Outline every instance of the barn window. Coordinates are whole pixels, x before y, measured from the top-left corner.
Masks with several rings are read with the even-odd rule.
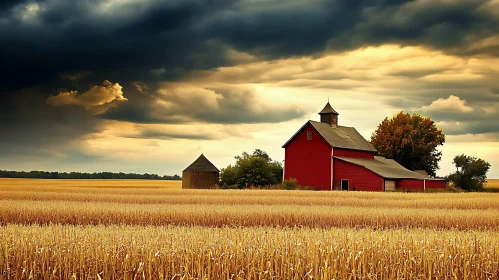
[[[347,190],[348,192],[349,188],[349,180],[347,179],[342,179],[341,182],[341,190]]]
[[[311,131],[307,131],[307,140],[312,140],[312,132]]]

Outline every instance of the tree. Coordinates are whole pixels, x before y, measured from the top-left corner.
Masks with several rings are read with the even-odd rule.
[[[229,187],[233,186],[239,188],[243,188],[251,186],[267,186],[280,183],[282,179],[283,171],[282,165],[279,161],[274,161],[269,157],[267,153],[257,148],[251,155],[245,152],[241,155],[235,157],[236,161],[235,165],[229,165],[221,170],[221,187]]]
[[[490,168],[490,164],[484,160],[476,157],[472,157],[462,154],[454,158],[453,163],[456,167],[456,172],[451,174],[446,178],[453,183],[464,190],[471,191],[478,191],[483,190],[483,187],[486,182],[486,175]]]
[[[445,142],[445,136],[441,129],[437,128],[433,120],[428,117],[423,117],[417,114],[410,115],[409,113],[400,112],[391,119],[385,118],[371,137],[371,143],[377,150],[379,155],[393,159],[406,168],[412,170],[425,170],[430,176],[436,176],[436,170],[439,168],[438,163],[441,159],[442,153],[436,149]]]

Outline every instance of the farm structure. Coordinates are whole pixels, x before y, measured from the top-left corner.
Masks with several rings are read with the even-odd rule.
[[[338,114],[328,102],[324,108],[319,114],[321,122],[309,120],[282,146],[285,150],[284,173],[284,179],[296,179],[299,184],[323,190],[387,191],[403,190],[408,191],[425,191],[429,189],[438,189],[447,187],[445,180],[433,178],[407,169],[392,159],[376,156],[377,151],[355,128],[338,125]]]
[[[210,189],[215,188],[219,181],[219,169],[213,165],[202,153],[196,160],[183,171],[182,180],[182,189]]]

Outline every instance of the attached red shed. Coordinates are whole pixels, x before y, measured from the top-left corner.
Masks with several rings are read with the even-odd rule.
[[[321,122],[309,121],[302,126],[283,146],[285,150],[284,179],[296,179],[300,185],[308,186],[322,190],[335,190],[391,191],[399,190],[425,191],[427,189],[445,188],[446,184],[445,180],[433,178],[408,170],[393,160],[375,156],[376,150],[354,127],[338,126],[338,114],[328,103],[320,113]]]
[[[335,178],[333,188],[338,189],[343,188],[347,180],[346,187],[349,190],[380,191],[393,191],[397,190],[412,191],[419,191],[423,192],[427,189],[445,188],[446,184],[445,180],[432,178],[409,170],[404,167],[393,160],[376,156],[372,159],[345,157],[333,157],[333,163],[336,167],[333,177]]]

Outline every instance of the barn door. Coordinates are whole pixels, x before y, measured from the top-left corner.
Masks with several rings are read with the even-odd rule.
[[[349,190],[349,181],[347,180],[341,180],[341,190]]]
[[[391,180],[385,180],[385,191],[395,191],[395,181]]]

